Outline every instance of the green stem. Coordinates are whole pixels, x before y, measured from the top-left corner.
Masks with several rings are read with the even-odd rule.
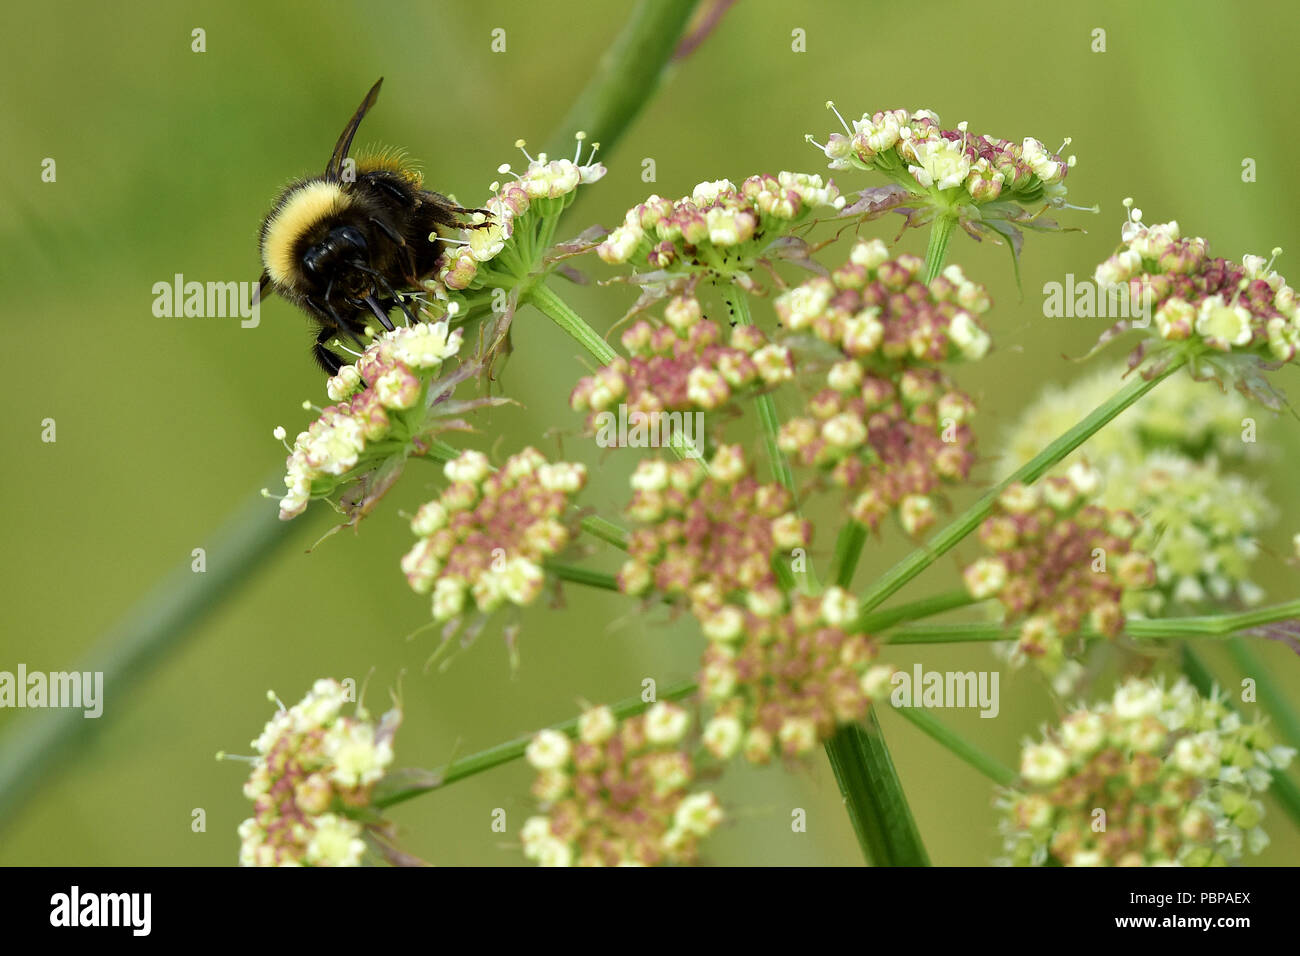
[[[181,565],[155,585],[113,628],[101,636],[90,653],[71,669],[80,672],[103,673],[104,716],[88,721],[79,708],[48,709],[12,723],[0,742],[0,821],[14,821],[17,809],[38,785],[48,783],[52,773],[76,747],[102,734],[109,722],[129,710],[133,687],[148,678],[215,608],[225,607],[244,585],[256,580],[270,559],[316,524],[314,518],[306,515],[285,523],[277,518],[275,503],[259,494],[251,496],[221,524],[223,531],[206,539],[206,572],[194,573],[188,554]],[[284,473],[277,470],[269,483],[280,483]]]
[[[641,0],[632,12],[622,31],[602,56],[586,87],[548,142],[551,156],[572,155],[575,133],[585,130],[589,143],[600,143],[602,152],[609,153],[646,103],[658,90],[674,51],[696,5],[696,0]]]
[[[779,448],[778,439],[780,424],[773,397],[770,393],[764,392],[757,395],[756,402],[764,440],[774,478],[787,488],[797,500],[797,491],[792,470],[785,455]],[[736,322],[741,325],[752,326],[753,322],[746,296],[730,283],[724,283],[721,287],[721,293]]]
[[[886,609],[862,614],[856,624],[855,632],[877,633],[902,623],[936,615],[951,610],[979,603],[964,590],[955,590]]]
[[[867,527],[850,518],[848,522],[842,527],[837,538],[832,570],[832,578],[839,587],[848,588],[851,583],[869,532]]]
[[[962,760],[999,785],[1006,787],[1014,786],[1018,778],[1017,773],[963,737],[927,711],[918,707],[897,707],[893,711],[910,722]]]
[[[545,565],[545,570],[561,580],[581,584],[600,589],[618,592],[619,588],[616,577],[610,574],[559,562],[547,561]]]
[[[1288,701],[1286,693],[1274,678],[1273,673],[1257,656],[1244,639],[1235,637],[1228,640],[1228,650],[1242,676],[1251,678],[1255,681],[1259,702],[1266,711],[1287,745],[1300,748],[1300,717]]]
[[[425,453],[425,457],[438,462],[450,462],[460,455],[461,451],[445,441],[434,439],[429,442],[429,448]]]
[[[1189,638],[1201,637],[1220,638],[1232,635],[1245,629],[1279,621],[1293,619],[1300,615],[1300,600],[1232,614],[1161,619],[1130,619],[1125,623],[1124,633],[1133,638],[1148,639]],[[910,644],[985,642],[1015,639],[1015,629],[996,622],[976,622],[951,624],[915,624],[900,628],[891,638],[890,644]],[[1088,640],[1105,639],[1103,635],[1086,625],[1076,633]]]
[[[1246,629],[1280,621],[1300,617],[1300,599],[1283,603],[1226,615],[1189,617],[1144,621],[1130,621],[1130,625],[1146,632],[1143,636],[1169,637],[1206,635],[1217,636],[1229,635]]]
[[[857,724],[843,725],[826,744],[826,750],[859,843],[867,860],[879,866],[928,866],[930,862],[873,710],[868,713],[867,728]]]
[[[1272,781],[1269,790],[1275,796],[1295,825],[1300,827],[1300,788],[1283,770],[1273,769],[1271,773]],[[1195,650],[1185,643],[1182,648],[1181,660],[1183,672],[1201,695],[1207,697],[1211,695],[1215,686],[1213,676],[1203,659]],[[1227,696],[1225,701],[1233,710],[1239,710],[1232,696]]]
[[[523,756],[535,733],[529,733],[458,760],[454,760],[446,766],[432,771],[398,771],[390,774],[377,784],[372,805],[381,810],[460,780],[510,762]],[[637,696],[610,705],[615,716],[622,719],[642,713],[653,705]],[[694,694],[697,688],[695,682],[679,682],[660,690],[657,695],[658,700],[681,700]],[[573,737],[577,734],[578,718],[574,718],[550,727]]]
[[[955,228],[957,220],[955,216],[941,213],[931,224],[924,271],[924,280],[927,284],[937,277],[942,269],[947,247]]]
[[[1056,439],[1031,460],[983,496],[967,511],[936,534],[933,538],[885,573],[861,599],[863,610],[872,610],[963,539],[988,516],[1002,491],[1017,481],[1031,484],[1071,453],[1105,425],[1179,368],[1186,360],[1179,356],[1149,380],[1137,376],[1078,423]]]
[[[583,530],[597,538],[606,542],[621,550],[627,551],[628,545],[629,533],[619,525],[597,516],[588,516],[582,520],[580,525]]]
[[[615,350],[543,282],[537,282],[531,289],[528,295],[528,300],[555,323],[599,362],[602,366],[609,365],[616,357]]]

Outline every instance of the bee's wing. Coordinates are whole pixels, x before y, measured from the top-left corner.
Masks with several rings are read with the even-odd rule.
[[[364,116],[376,101],[383,81],[382,76],[369,91],[341,134],[335,146],[325,171],[325,178],[333,180],[339,179],[342,166],[360,123]]]

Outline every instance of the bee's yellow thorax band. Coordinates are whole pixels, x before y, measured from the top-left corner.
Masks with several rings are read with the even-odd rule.
[[[268,221],[262,243],[263,264],[273,281],[284,284],[300,274],[294,253],[296,244],[302,234],[316,223],[347,208],[351,201],[339,184],[327,181],[314,181],[305,184],[288,194]]]

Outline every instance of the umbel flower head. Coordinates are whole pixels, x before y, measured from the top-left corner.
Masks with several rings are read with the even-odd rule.
[[[1223,865],[1239,861],[1245,848],[1257,854],[1269,841],[1260,825],[1265,808],[1256,796],[1269,787],[1271,770],[1287,768],[1295,750],[1277,745],[1261,723],[1244,723],[1217,694],[1205,699],[1183,678],[1169,688],[1158,680],[1133,678],[1117,688],[1111,700],[1072,711],[1062,723],[1047,730],[1039,742],[1026,742],[1021,753],[1021,784],[1001,796],[1004,863],[1015,865],[1065,864],[1078,866]]]
[[[530,447],[510,457],[500,469],[493,469],[485,454],[468,450],[444,466],[450,485],[436,498],[419,507],[410,525],[420,540],[402,559],[402,568],[415,593],[432,595],[432,615],[437,622],[455,622],[473,611],[486,615],[506,605],[526,606],[540,596],[545,583],[544,561],[560,552],[572,538],[570,505],[587,480],[585,466],[566,462],[549,463],[541,453]]]
[[[690,864],[696,861],[700,842],[722,823],[723,811],[712,791],[693,789],[695,766],[686,744],[691,715],[679,705],[660,701],[642,715],[619,720],[608,707],[590,708],[581,715],[576,741],[556,730],[544,730],[535,736],[526,751],[526,759],[539,772],[532,789],[544,812],[528,819],[521,830],[525,856],[545,866],[588,865],[592,866]]]
[[[848,492],[848,513],[857,522],[876,531],[887,514],[896,513],[906,534],[919,536],[937,520],[939,512],[935,497],[943,487],[966,480],[975,461],[974,434],[968,422],[974,415],[974,403],[937,369],[910,369],[889,377],[868,373],[843,377],[841,388],[826,387],[809,398],[803,415],[784,422],[777,438],[780,447],[795,464],[826,472],[833,485]]]
[[[604,177],[607,168],[593,160],[599,144],[594,143],[586,160],[581,159],[586,134],[578,133],[574,159],[550,159],[544,152],[531,157],[521,139],[516,144],[528,160],[524,172],[515,172],[509,164],[503,164],[497,172],[514,177],[503,184],[495,182],[490,186],[493,194],[482,205],[487,214],[478,213],[471,217],[459,243],[448,243],[436,279],[429,283],[432,293],[463,305],[459,315],[466,319],[485,306],[493,288],[513,289],[531,282],[547,265],[545,258],[552,245],[560,214],[575,200],[578,186],[593,183]]]
[[[1038,139],[1026,138],[1019,143],[968,132],[965,121],[953,129],[944,129],[933,111],[896,109],[867,114],[848,124],[829,101],[826,105],[839,117],[844,133],[832,132],[823,146],[810,135],[806,138],[825,154],[832,170],[856,169],[877,171],[895,184],[887,189],[865,191],[862,202],[847,211],[880,212],[906,203],[910,225],[922,225],[938,215],[955,216],[972,234],[1019,235],[1011,223],[1035,229],[1057,229],[1056,224],[1040,217],[1045,208],[1065,206],[1066,189],[1063,181],[1076,158],[1050,151]]]
[[[921,260],[907,254],[891,259],[884,243],[874,240],[856,243],[847,262],[825,277],[814,277],[777,298],[775,306],[784,326],[797,336],[809,334],[834,350],[824,386],[808,399],[803,414],[785,422],[779,436],[780,447],[797,464],[827,472],[833,484],[849,492],[849,511],[856,521],[875,530],[884,517],[896,509],[906,531],[915,536],[931,525],[939,515],[933,496],[944,484],[966,480],[974,461],[973,402],[933,365],[952,360],[983,358],[991,342],[977,317],[989,308],[988,294],[953,265],[929,284],[920,281]]]
[[[359,866],[366,847],[361,816],[370,804],[372,790],[393,759],[392,741],[402,715],[394,708],[376,724],[359,704],[352,717],[341,713],[350,696],[336,680],[318,680],[303,700],[291,708],[281,707],[252,745],[257,755],[243,793],[254,803],[254,815],[240,824],[240,864],[250,866],[312,865],[317,866]]]
[[[712,710],[703,734],[704,746],[716,757],[726,761],[739,751],[750,763],[765,764],[776,755],[791,759],[807,755],[832,735],[838,726],[863,720],[873,697],[888,687],[889,667],[870,667],[877,650],[869,635],[853,632],[858,614],[857,602],[844,590],[833,586],[820,596],[796,595],[788,611],[777,614],[721,603],[693,609],[710,643],[702,658],[701,694]]]
[[[454,416],[475,407],[499,403],[501,399],[450,400],[455,387],[475,370],[470,362],[448,375],[441,375],[445,361],[458,353],[462,336],[461,330],[450,331],[446,322],[418,323],[380,334],[351,365],[344,366],[327,382],[327,394],[334,403],[318,410],[318,418],[296,437],[286,463],[285,496],[279,499],[281,520],[288,520],[302,513],[312,499],[327,499],[346,489],[343,504],[359,519],[396,479],[408,457],[428,455],[438,432],[450,429],[468,429],[468,425]],[[275,436],[284,441],[285,429],[277,427]]]
[[[1035,660],[1050,673],[1065,660],[1065,640],[1087,623],[1106,637],[1117,637],[1124,625],[1123,601],[1126,592],[1147,589],[1155,582],[1155,567],[1150,558],[1132,548],[1140,524],[1132,514],[1086,503],[1100,481],[1097,474],[1083,466],[1075,466],[1067,477],[1055,477],[1033,486],[1015,483],[1002,492],[992,514],[979,526],[978,537],[987,553],[963,571],[968,592],[976,599],[997,598],[1008,623],[1021,621],[1017,652]]]
[[[807,546],[811,535],[810,524],[798,515],[790,492],[779,484],[758,482],[739,445],[720,446],[710,461],[687,460],[670,463],[655,459],[642,461],[631,478],[633,497],[625,512],[640,525],[630,535],[627,560],[617,576],[620,590],[636,596],[654,590],[671,597],[685,597],[694,607],[711,608],[722,600],[775,613],[782,611],[785,602],[773,568],[773,558]]]
[[[1133,546],[1151,557],[1156,565],[1156,586],[1126,597],[1126,609],[1149,616],[1208,612],[1213,602],[1234,601],[1249,605],[1262,599],[1262,591],[1251,578],[1251,565],[1261,548],[1256,537],[1274,510],[1263,490],[1226,467],[1258,456],[1261,442],[1244,440],[1254,426],[1247,399],[1234,392],[1222,392],[1217,386],[1182,376],[1168,378],[1049,473],[1060,477],[1083,461],[1094,467],[1102,479],[1093,496],[1097,504],[1134,513],[1142,523]],[[1050,388],[1024,412],[1009,434],[999,473],[1008,475],[1112,394],[1123,369],[1115,365],[1063,388]]]
[[[770,343],[756,326],[741,325],[724,332],[724,326],[703,317],[701,305],[694,297],[676,297],[667,304],[664,324],[641,318],[622,335],[622,342],[631,357],[618,359],[578,382],[569,400],[574,410],[589,412],[587,424],[594,432],[601,421],[601,413],[624,404],[629,414],[639,413],[651,429],[657,425],[659,413],[715,410],[745,394],[789,380],[794,374],[793,360],[787,347]]]
[[[1135,350],[1129,364],[1134,365],[1147,356],[1176,350],[1188,356],[1194,378],[1216,377],[1232,382],[1244,392],[1277,408],[1280,403],[1258,370],[1294,361],[1300,345],[1300,314],[1294,289],[1271,267],[1282,250],[1276,248],[1271,259],[1246,255],[1240,263],[1210,256],[1205,238],[1183,238],[1178,222],[1145,226],[1140,209],[1130,209],[1119,250],[1096,268],[1096,280],[1100,286],[1126,286],[1131,301],[1143,304],[1153,317],[1146,340]],[[1126,319],[1105,335],[1103,340],[1133,325]]]
[[[967,279],[959,266],[951,265],[927,285],[922,279],[924,261],[907,253],[892,259],[885,244],[877,239],[855,243],[848,261],[826,276],[816,276],[782,294],[773,303],[784,327],[793,332],[809,332],[869,370],[889,370],[919,364],[933,364],[960,359],[977,360],[985,356],[992,342],[978,318],[991,305],[985,288]]]
[[[845,204],[833,182],[824,183],[819,176],[782,171],[777,177],[755,174],[737,186],[728,180],[699,183],[690,195],[674,201],[653,195],[628,211],[622,224],[614,229],[595,251],[609,264],[631,263],[640,272],[647,272],[646,281],[689,280],[691,284],[704,276],[722,277],[746,287],[754,287],[747,273],[762,259],[805,255],[803,244],[779,242],[820,209],[837,211]]]
[[[1199,463],[1177,453],[1155,453],[1141,463],[1127,464],[1117,461],[1107,470],[1101,500],[1111,507],[1122,508],[1139,516],[1143,526],[1133,543],[1153,559],[1156,571],[1156,587],[1130,597],[1131,609],[1152,617],[1170,613],[1205,613],[1224,601],[1252,605],[1261,602],[1265,592],[1251,579],[1251,565],[1261,549],[1257,537],[1274,510],[1259,488],[1240,475],[1222,471],[1213,457]]]

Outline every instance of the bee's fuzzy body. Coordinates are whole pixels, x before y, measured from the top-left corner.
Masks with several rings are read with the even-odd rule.
[[[440,231],[466,225],[463,217],[470,212],[441,195],[424,189],[421,174],[398,153],[381,152],[344,166],[347,152],[362,117],[376,100],[382,80],[373,87],[342,134],[324,174],[292,183],[282,191],[260,228],[260,249],[264,271],[260,282],[304,310],[318,325],[313,354],[326,373],[334,375],[345,362],[326,345],[340,333],[360,343],[370,317],[392,329],[387,313],[399,307],[413,319],[398,293],[413,289],[434,272],[441,248]]]

